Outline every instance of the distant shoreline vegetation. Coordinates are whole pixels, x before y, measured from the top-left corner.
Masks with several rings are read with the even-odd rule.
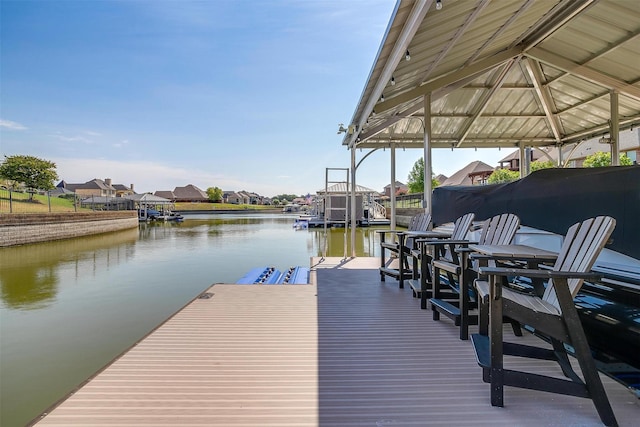
[[[268,205],[233,204],[227,203],[214,203],[200,202],[196,203],[184,202],[176,202],[174,210],[179,212],[192,211],[217,211],[215,210],[228,211],[230,210],[239,211],[253,210],[258,211],[266,211],[279,210],[278,206]]]

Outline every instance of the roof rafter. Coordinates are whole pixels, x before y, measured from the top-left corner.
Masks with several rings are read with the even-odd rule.
[[[540,48],[532,48],[526,52],[526,55],[542,62],[582,78],[595,84],[611,89],[619,90],[619,92],[636,100],[640,100],[640,89],[623,81],[607,75],[588,67],[574,62]]]
[[[361,142],[374,136],[388,127],[407,117],[412,115],[423,108],[423,104],[421,99],[416,99],[414,104],[403,111],[399,113],[371,128],[365,133],[357,135]],[[475,79],[485,71],[483,70],[433,92],[431,98],[432,102],[445,96],[455,90],[459,89]]]
[[[415,99],[435,90],[451,84],[470,76],[489,69],[514,58],[522,53],[522,48],[518,46],[513,48],[503,51],[448,74],[400,94],[390,99],[377,103],[375,107],[375,111],[382,112],[404,103]]]
[[[480,98],[475,107],[475,112],[472,113],[472,117],[464,127],[458,141],[457,145],[458,147],[464,142],[473,126],[484,111],[497,90],[499,90],[506,77],[516,63],[518,62],[519,58],[516,58],[505,64],[495,78],[495,82],[492,88]]]
[[[539,63],[530,58],[526,58],[524,62],[528,74],[534,86],[536,94],[541,104],[547,119],[547,122],[557,142],[559,143],[561,139],[561,135],[560,124],[556,115],[557,108],[556,107],[549,89],[543,82],[544,78],[544,75]]]
[[[415,4],[388,58],[372,92],[366,102],[364,112],[366,113],[360,118],[360,122],[355,124],[361,129],[363,125],[366,121],[366,118],[373,109],[376,102],[381,95],[386,85],[418,29],[431,5],[434,0],[418,0]],[[353,145],[357,135],[354,132],[349,142],[349,146]]]

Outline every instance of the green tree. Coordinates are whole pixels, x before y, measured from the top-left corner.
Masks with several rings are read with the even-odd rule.
[[[58,179],[55,163],[32,156],[20,155],[6,156],[0,167],[0,178],[11,180],[14,187],[20,184],[24,184],[28,189],[39,190],[48,190],[54,188],[54,181]],[[33,199],[33,192],[30,192],[30,199]]]
[[[207,188],[206,192],[210,201],[217,203],[221,202],[223,199],[223,191],[218,187],[210,187],[208,188]]]
[[[505,183],[514,181],[519,179],[520,175],[518,171],[512,171],[508,169],[503,168],[499,169],[496,169],[488,178],[487,182],[490,184]]]
[[[609,152],[600,151],[586,157],[583,163],[583,167],[602,167],[611,165],[611,153]],[[624,153],[620,153],[619,160],[619,165],[625,166],[632,165],[632,160]]]
[[[276,195],[275,198],[279,199],[281,203],[286,203],[290,202],[294,199],[298,197],[300,197],[294,194],[279,194],[281,195]]]
[[[531,172],[537,171],[538,170],[550,168],[554,168],[555,167],[555,163],[551,160],[547,161],[542,161],[539,160],[532,162],[530,166],[531,168]]]
[[[408,180],[407,185],[409,189],[409,193],[420,193],[424,191],[424,172],[425,168],[424,164],[424,160],[421,156],[414,164],[413,167],[408,176]],[[439,183],[433,176],[433,171],[432,173],[432,188],[438,187]]]

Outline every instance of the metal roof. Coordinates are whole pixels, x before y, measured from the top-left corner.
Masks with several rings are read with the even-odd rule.
[[[640,125],[640,11],[635,0],[443,0],[439,11],[434,0],[399,0],[397,4],[343,142],[350,147],[369,148],[388,146],[422,148],[424,144],[424,98],[430,93],[431,127],[431,148],[547,146],[572,143],[609,133],[613,104],[617,105],[620,131]]]
[[[351,186],[346,183],[347,182],[337,183],[328,187],[326,190],[324,189],[317,190],[316,194],[345,194],[351,190]],[[379,193],[378,191],[356,184],[355,188],[355,192],[359,194],[364,193],[368,194],[371,193]]]

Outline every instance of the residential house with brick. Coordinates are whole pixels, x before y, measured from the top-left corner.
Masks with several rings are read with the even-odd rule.
[[[238,192],[228,191],[223,193],[223,199],[226,203],[235,204],[249,204],[250,199],[247,195],[242,192]]]
[[[407,185],[399,181],[396,181],[395,184],[396,191],[396,195],[407,194],[409,190]],[[391,197],[391,184],[390,184],[386,186],[385,186],[383,190],[384,196],[389,197]]]
[[[164,198],[173,202],[175,202],[176,197],[173,191],[169,190],[162,190],[158,191],[155,191],[153,195]]]
[[[208,195],[204,191],[200,189],[194,185],[190,184],[183,187],[176,187],[173,191],[175,198],[174,202],[208,202],[209,200]]]
[[[455,173],[441,184],[442,186],[465,185],[482,185],[487,183],[487,178],[493,173],[494,168],[481,161],[474,161],[469,164]]]
[[[65,189],[73,192],[79,197],[84,198],[93,196],[100,197],[118,197],[118,190],[112,185],[112,181],[109,177],[104,180],[96,179],[83,183],[75,184],[67,183],[63,179],[56,187]],[[128,190],[122,190],[121,195],[126,191],[134,192],[125,186],[121,186]]]
[[[502,159],[498,163],[500,168],[504,169],[508,169],[512,171],[520,171],[520,150],[516,150]],[[541,151],[537,150],[530,150],[530,162],[538,161],[538,160],[542,161],[549,160]]]

